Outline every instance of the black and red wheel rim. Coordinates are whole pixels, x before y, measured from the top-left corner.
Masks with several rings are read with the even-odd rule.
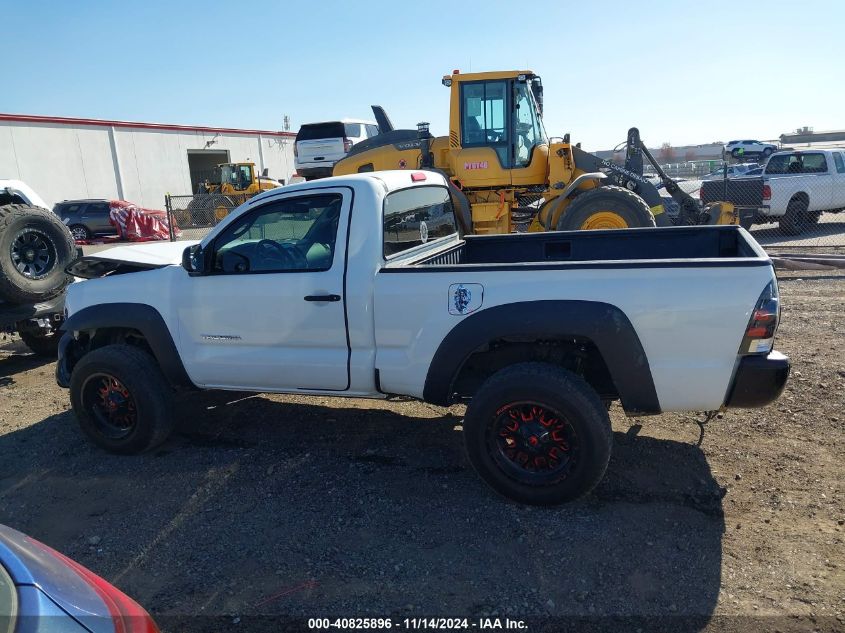
[[[84,383],[82,391],[82,405],[89,414],[98,432],[110,439],[117,440],[127,437],[131,434],[137,425],[138,415],[135,399],[129,390],[118,378],[106,373],[100,373],[90,376]]]
[[[497,411],[487,434],[488,450],[495,463],[506,475],[520,483],[539,486],[555,484],[569,477],[578,462],[580,448],[577,433],[570,422],[562,413],[547,405],[529,401],[522,401],[506,405]]]

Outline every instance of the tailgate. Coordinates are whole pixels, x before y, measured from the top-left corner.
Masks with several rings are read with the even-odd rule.
[[[296,142],[297,150],[297,156],[300,163],[321,162],[326,162],[339,160],[345,156],[344,145],[343,138],[327,138],[323,139],[305,140]]]
[[[730,202],[737,206],[760,207],[763,203],[763,177],[740,177],[707,181],[703,181],[700,193],[701,202],[705,204],[712,202]]]

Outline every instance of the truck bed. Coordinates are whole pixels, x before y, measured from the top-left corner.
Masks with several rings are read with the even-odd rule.
[[[453,266],[509,268],[517,265],[546,264],[556,268],[569,263],[574,267],[615,266],[630,268],[640,265],[654,267],[659,262],[666,266],[703,265],[771,265],[768,256],[747,233],[736,226],[714,226],[710,227],[694,227],[560,232],[483,236],[469,236],[450,248],[409,261],[398,262],[401,266],[446,268]]]

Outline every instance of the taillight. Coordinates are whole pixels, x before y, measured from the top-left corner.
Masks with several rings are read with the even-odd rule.
[[[779,299],[776,281],[772,281],[765,288],[753,310],[740,347],[740,354],[768,353],[772,350],[774,337],[779,321]]]
[[[770,185],[764,183],[763,188],[763,200],[771,200],[771,189]]]
[[[351,139],[344,137],[343,140],[344,147],[344,151],[347,153],[351,150],[353,145],[353,141]]]
[[[297,157],[298,157],[298,148],[296,143],[294,143],[294,156]]]
[[[29,542],[39,547],[71,568],[95,591],[107,606],[116,633],[160,633],[159,628],[145,609],[132,599],[102,578],[92,572],[75,561],[46,545],[29,537]]]

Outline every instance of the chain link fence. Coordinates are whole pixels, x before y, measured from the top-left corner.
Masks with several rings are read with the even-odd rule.
[[[200,194],[175,196],[167,195],[165,199],[166,210],[171,227],[178,226],[181,231],[180,240],[200,240],[215,226],[236,208],[256,194],[233,194],[227,195],[212,193],[210,194]],[[176,235],[171,230],[171,241],[176,240]]]

